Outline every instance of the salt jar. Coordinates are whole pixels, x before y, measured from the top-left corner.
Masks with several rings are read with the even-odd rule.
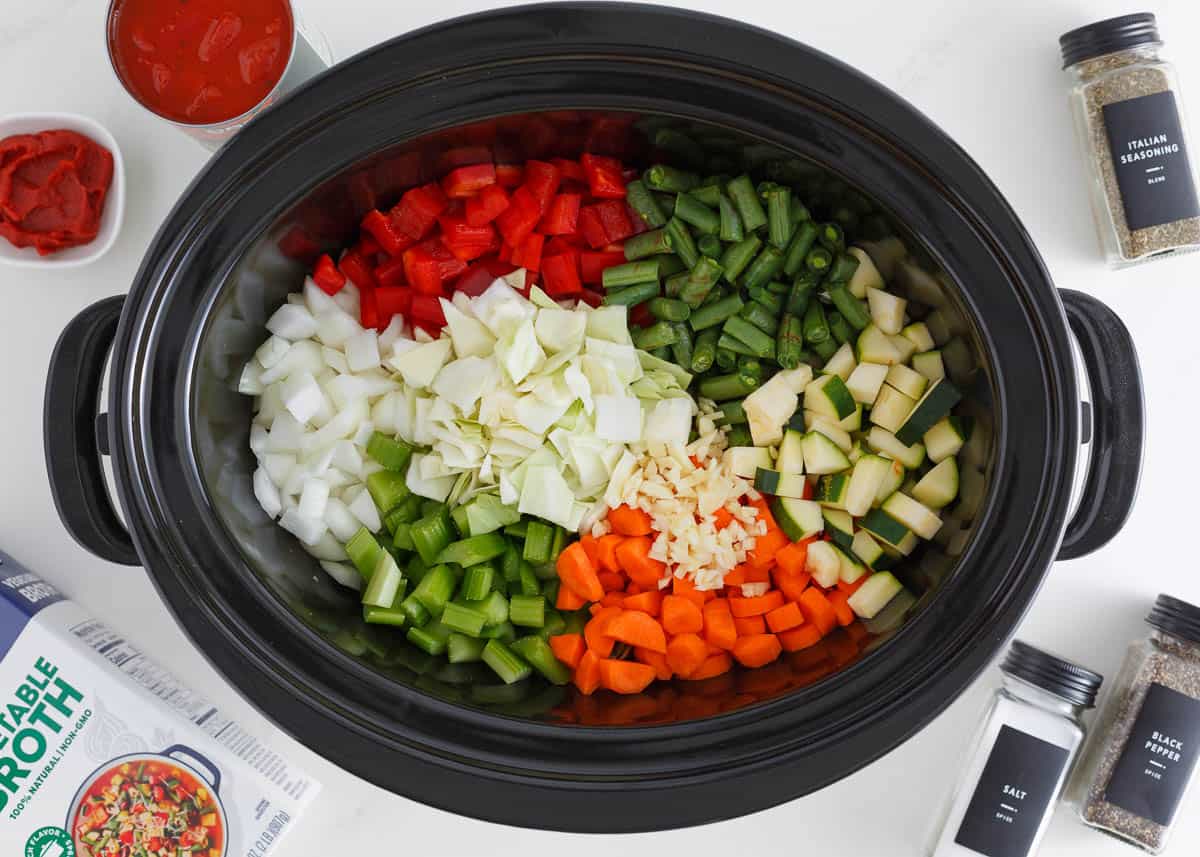
[[[1002,685],[994,694],[930,854],[935,857],[1027,857],[1037,851],[1085,733],[1081,718],[1084,711],[1092,707],[1103,678],[1099,674],[1018,640],[1014,642],[1000,668],[1003,674]]]

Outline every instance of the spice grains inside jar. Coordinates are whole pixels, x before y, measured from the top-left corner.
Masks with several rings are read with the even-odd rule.
[[[1117,268],[1163,254],[1200,249],[1200,205],[1197,201],[1195,168],[1189,156],[1175,68],[1160,57],[1161,44],[1153,15],[1141,14],[1104,21],[1062,36],[1064,64],[1072,79],[1070,99],[1077,129],[1086,156],[1093,212],[1105,255],[1110,264]]]
[[[1132,645],[1081,762],[1072,792],[1080,804],[1079,813],[1086,824],[1157,854],[1165,849],[1178,809],[1191,782],[1200,749],[1200,609],[1162,595],[1148,620],[1155,628],[1147,638]],[[1179,609],[1192,618],[1185,624],[1167,624],[1171,630],[1162,629],[1157,619]]]

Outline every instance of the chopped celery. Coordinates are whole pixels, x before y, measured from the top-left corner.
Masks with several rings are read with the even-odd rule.
[[[557,685],[564,685],[571,679],[571,674],[564,664],[558,661],[548,643],[539,636],[527,636],[514,641],[510,646],[515,652],[548,680]]]
[[[544,638],[561,634],[566,633],[566,623],[561,613],[556,610],[548,607],[545,612],[544,623],[538,634]],[[546,599],[547,603],[552,603],[548,596]]]
[[[368,623],[400,627],[404,626],[408,620],[407,614],[398,606],[387,608],[365,605],[363,609],[363,620]],[[399,598],[396,603],[399,604]],[[401,597],[403,592],[402,586]]]
[[[484,562],[466,569],[461,594],[462,599],[473,601],[478,601],[487,596],[492,589],[493,583],[496,573],[493,565],[489,562]]]
[[[397,525],[393,537],[393,547],[400,551],[411,552],[415,550],[415,545],[411,533],[412,529],[410,524],[402,523]]]
[[[507,540],[501,535],[496,532],[483,535],[467,538],[446,546],[440,553],[437,559],[438,563],[453,563],[468,567],[494,558],[503,554],[507,546]]]
[[[586,624],[591,618],[590,613],[586,610],[578,610],[569,612],[563,615],[563,620],[566,627],[559,633],[570,634],[582,634]]]
[[[369,475],[366,480],[367,488],[381,515],[385,516],[408,498],[410,493],[403,475],[387,470],[381,470]]]
[[[528,677],[532,671],[531,665],[524,660],[505,644],[496,639],[492,639],[485,645],[482,655],[482,659],[497,675],[505,684],[511,684]]]
[[[441,616],[441,623],[456,631],[471,636],[477,636],[484,627],[486,618],[484,613],[478,609],[455,602],[449,602],[445,606]]]
[[[410,496],[382,517],[384,525],[390,533],[395,534],[397,527],[401,524],[411,523],[419,518],[420,508],[420,498],[415,495]]]
[[[515,628],[511,622],[505,621],[493,627],[485,628],[480,637],[487,639],[496,639],[505,642],[510,642],[516,638]]]
[[[544,581],[542,585],[542,594],[548,604],[554,604],[557,600],[560,589],[561,583],[558,579]]]
[[[428,567],[419,554],[414,554],[409,560],[405,570],[405,577],[414,585],[420,582],[425,576],[428,571]]]
[[[469,537],[471,533],[467,511],[465,506],[460,505],[454,508],[451,512],[451,518],[460,537],[465,538]]]
[[[427,565],[437,564],[439,555],[451,542],[453,538],[449,517],[444,506],[438,505],[436,511],[423,517],[414,523],[411,528],[411,536],[417,551]]]
[[[545,599],[538,595],[514,595],[509,601],[509,619],[515,625],[524,627],[539,628],[543,627],[545,620]]]
[[[452,632],[448,627],[439,623],[430,623],[421,628],[411,628],[407,631],[406,638],[421,650],[431,655],[442,655],[446,650],[449,638]]]
[[[553,525],[536,520],[530,520],[528,524],[523,554],[523,558],[532,563],[544,563],[550,560],[556,529]]]
[[[548,582],[558,579],[556,563],[552,561],[533,565],[534,576],[539,580]]]
[[[521,593],[526,596],[536,596],[541,594],[541,585],[530,563],[522,561],[520,567],[519,581]]]
[[[366,527],[362,527],[346,544],[344,548],[356,568],[365,580],[370,580],[383,549],[372,534]]]
[[[523,539],[526,537],[527,529],[529,523],[528,519],[523,519],[515,523],[504,527],[503,532],[507,535]]]
[[[404,581],[402,574],[394,558],[386,551],[380,550],[373,573],[362,597],[362,604],[370,606],[388,608],[392,606]]]
[[[555,527],[553,539],[551,544],[550,555],[545,562],[556,562],[563,549],[565,548],[567,535],[566,530],[561,527]]]
[[[487,627],[491,628],[507,621],[509,617],[509,603],[507,598],[493,591],[480,601],[469,602],[469,606],[480,610],[484,613]]]
[[[375,432],[368,441],[366,449],[367,454],[389,471],[396,472],[404,472],[412,456],[413,448],[406,443],[388,436],[380,432]]]
[[[520,551],[510,542],[501,558],[501,574],[504,580],[510,583],[517,582],[519,578],[522,560]]]
[[[448,662],[452,664],[475,662],[479,661],[487,641],[455,633],[448,638],[447,655]]]
[[[456,575],[451,567],[442,563],[430,569],[426,575],[413,591],[413,596],[433,615],[438,617],[452,596],[457,583]]]
[[[401,611],[407,616],[410,624],[419,627],[426,625],[432,618],[430,613],[414,595],[410,595],[401,602],[400,607]]]

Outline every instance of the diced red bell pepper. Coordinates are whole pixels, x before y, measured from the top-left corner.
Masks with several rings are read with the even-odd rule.
[[[541,211],[537,200],[527,186],[523,185],[512,194],[509,206],[495,221],[506,244],[516,247],[533,231],[541,217]]]
[[[587,178],[582,166],[578,162],[560,158],[555,158],[550,162],[559,169],[564,181],[573,181],[583,184],[587,184]]]
[[[344,253],[338,264],[339,269],[358,289],[374,288],[377,283],[370,267],[362,257],[354,249]]]
[[[419,241],[426,236],[436,223],[437,217],[444,213],[449,202],[437,182],[411,189],[404,194],[399,203],[390,213],[400,231],[415,241]]]
[[[620,242],[634,235],[634,228],[627,213],[627,209],[623,200],[604,200],[595,206],[609,243]]]
[[[309,262],[317,257],[321,252],[320,247],[309,235],[307,231],[303,226],[298,225],[291,228],[278,242],[279,249],[287,257],[305,262]]]
[[[546,293],[552,297],[570,297],[578,294],[583,290],[579,272],[579,251],[571,250],[542,259],[542,276]]]
[[[594,308],[599,307],[603,305],[604,296],[597,292],[586,288],[581,290],[579,297],[581,301]]]
[[[537,201],[540,214],[545,213],[562,180],[562,172],[551,163],[534,160],[528,160],[525,165],[524,185]]]
[[[568,235],[575,234],[578,230],[578,216],[582,198],[579,194],[567,193],[560,193],[555,196],[550,203],[546,212],[541,221],[539,228],[545,235]]]
[[[540,272],[527,270],[525,277],[525,283],[523,289],[519,290],[524,297],[528,298],[530,294],[532,286],[540,284]]]
[[[556,255],[565,250],[580,250],[586,246],[586,243],[578,233],[571,235],[557,235],[549,238],[544,249],[543,255]]]
[[[630,309],[628,318],[631,325],[639,327],[648,327],[654,324],[656,320],[648,308],[648,302],[645,302]]]
[[[614,158],[589,154],[581,155],[580,162],[587,179],[591,193],[595,197],[603,199],[623,199],[626,195],[626,184],[622,175],[623,165]]]
[[[395,287],[407,284],[402,254],[387,261],[375,268],[374,275],[379,287]]]
[[[454,283],[454,289],[465,294],[470,297],[476,297],[486,291],[499,275],[491,273],[496,262],[489,263],[483,259],[472,264],[462,276]],[[515,269],[510,265],[500,263],[505,268],[504,275]]]
[[[511,257],[512,264],[533,271],[539,271],[541,265],[545,236],[535,232],[527,236],[518,247],[513,249]]]
[[[337,294],[345,286],[347,279],[343,273],[338,270],[329,254],[323,254],[317,261],[312,277],[317,286],[323,291],[330,295]]]
[[[465,220],[469,226],[483,226],[489,224],[509,207],[509,196],[502,186],[494,184],[484,188],[476,195],[466,201],[465,210]]]
[[[499,259],[489,259],[485,258],[480,261],[492,276],[493,280],[497,278],[505,276],[515,270],[517,266]]]
[[[485,145],[470,145],[468,146],[459,146],[448,150],[438,157],[437,167],[439,173],[453,170],[459,167],[487,163],[491,163],[493,159],[491,148]]]
[[[359,239],[352,248],[365,260],[370,264],[374,262],[377,256],[383,253],[383,250],[377,241],[372,237],[370,233],[364,231],[359,233]]]
[[[360,322],[363,327],[369,329],[380,329],[380,317],[374,287],[360,289]]]
[[[489,162],[459,167],[453,170],[442,179],[442,186],[447,196],[451,198],[468,198],[484,188],[496,184],[496,173],[494,165]]]
[[[618,265],[624,264],[626,260],[623,252],[595,252],[584,250],[580,256],[580,262],[581,278],[584,283],[590,285],[598,285],[602,283],[602,274],[605,269]]]
[[[496,237],[495,229],[491,225],[471,226],[464,219],[444,216],[439,218],[442,242],[456,258],[465,261],[471,261],[489,252]]]
[[[499,164],[495,165],[497,183],[502,187],[511,189],[518,187],[523,183],[524,177],[524,170],[522,166],[509,164]]]
[[[385,326],[389,323],[394,315],[398,314],[407,317],[411,309],[412,291],[407,287],[382,287],[375,290],[374,293],[381,324]]]
[[[606,246],[609,242],[605,228],[596,206],[586,206],[581,208],[577,220],[579,232],[593,249],[598,249]]]
[[[417,294],[439,296],[443,294],[442,279],[440,271],[440,264],[424,243],[405,251],[403,257],[406,279],[411,287]]]
[[[410,312],[412,321],[435,333],[445,326],[446,320],[438,297],[413,293],[411,303]]]
[[[405,249],[412,245],[416,241],[401,230],[393,219],[378,210],[372,210],[362,219],[361,226],[366,234],[363,238],[369,237],[373,238],[378,247],[389,255],[394,257],[402,254]],[[360,248],[365,258],[370,258],[369,248]]]

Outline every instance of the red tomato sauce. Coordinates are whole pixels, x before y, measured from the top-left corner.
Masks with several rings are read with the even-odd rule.
[[[289,0],[118,0],[113,9],[109,27],[110,49],[117,72],[131,93],[152,111],[177,122],[201,125],[217,123],[239,117],[263,101],[282,77],[292,52],[294,26]]]
[[[69,247],[85,245],[96,238],[107,194],[113,180],[114,162],[110,152],[89,138],[73,131],[52,130],[30,135],[19,135],[0,140],[0,235],[16,247],[34,247],[44,256]]]

